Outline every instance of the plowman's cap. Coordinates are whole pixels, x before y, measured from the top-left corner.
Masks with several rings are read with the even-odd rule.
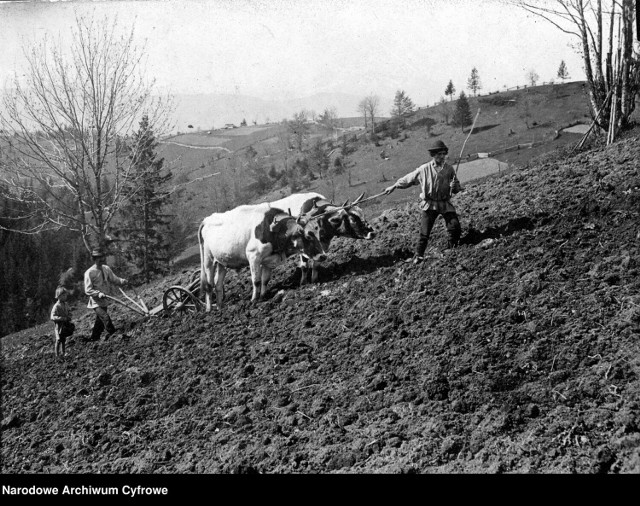
[[[436,140],[428,147],[428,151],[432,154],[433,154],[441,152],[448,152],[448,148],[444,143],[444,142],[440,140]]]
[[[92,250],[91,254],[93,258],[104,257],[105,255],[104,251],[102,249],[98,248],[97,248],[93,250]]]

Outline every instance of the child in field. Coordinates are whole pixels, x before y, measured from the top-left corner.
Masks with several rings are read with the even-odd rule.
[[[67,302],[68,296],[67,290],[60,286],[56,289],[55,296],[57,300],[52,309],[50,319],[54,322],[55,328],[55,338],[54,351],[55,355],[64,357],[66,354],[66,338],[72,335],[75,329],[75,325],[71,322],[72,318],[71,311]]]

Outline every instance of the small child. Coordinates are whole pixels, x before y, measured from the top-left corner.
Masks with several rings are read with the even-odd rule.
[[[55,295],[57,301],[54,305],[51,312],[51,319],[55,325],[55,340],[54,351],[55,355],[64,357],[66,353],[66,338],[72,335],[75,329],[75,325],[71,321],[71,313],[68,303],[67,305],[68,293],[64,287],[59,286],[56,290]]]

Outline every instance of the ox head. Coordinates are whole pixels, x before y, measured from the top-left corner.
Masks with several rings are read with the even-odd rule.
[[[363,239],[370,240],[374,238],[376,234],[374,230],[365,219],[363,211],[356,204],[362,200],[364,193],[362,193],[351,205],[348,200],[341,206],[343,208],[327,216],[329,223],[338,235],[358,239]]]
[[[325,205],[318,207],[315,201],[312,209],[303,215],[305,220],[308,220],[308,226],[311,232],[318,235],[317,236],[324,251],[328,251],[332,239],[336,234],[333,225],[329,224],[327,227],[329,215],[326,215],[316,219],[314,218],[314,214],[318,214],[324,212],[327,206]]]
[[[293,246],[298,252],[313,260],[322,261],[326,260],[326,250],[323,246],[320,239],[321,235],[321,224],[316,220],[310,220],[302,214],[295,219],[295,227],[291,235]]]

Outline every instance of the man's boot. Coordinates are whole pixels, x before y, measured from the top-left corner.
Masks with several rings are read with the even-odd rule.
[[[454,249],[458,247],[459,245],[459,238],[449,238],[448,241],[446,250],[447,249]]]

